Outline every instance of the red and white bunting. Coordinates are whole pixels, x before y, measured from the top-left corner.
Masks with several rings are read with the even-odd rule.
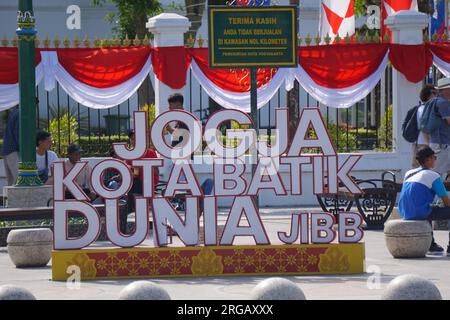
[[[380,79],[388,61],[388,53],[389,49],[387,45],[365,44],[356,44],[352,46],[352,50],[347,50],[346,46],[342,45],[302,47],[299,51],[299,67],[294,70],[294,74],[302,87],[315,99],[324,105],[339,108],[344,108],[349,107],[362,99],[373,90]]]
[[[241,110],[246,112],[250,112],[250,74],[248,69],[210,69],[208,62],[208,49],[195,49],[190,51],[192,58],[191,69],[197,80],[210,97],[225,108],[232,108]],[[287,78],[288,73],[288,69],[264,68],[260,68],[257,72],[258,94],[258,108],[260,108],[269,102],[277,92],[280,87]]]
[[[65,91],[77,102],[88,107],[99,109],[114,107],[124,102],[136,92],[151,70],[150,48],[144,47],[140,48],[110,49],[59,49],[55,51],[42,51],[45,69],[45,87],[47,91],[53,90],[56,80]]]
[[[116,106],[124,102],[136,92],[149,73],[153,71],[155,77],[171,88],[178,90],[186,85],[187,68],[191,68],[193,74],[210,97],[226,108],[232,108],[246,111],[250,109],[250,90],[249,71],[245,69],[210,69],[208,61],[208,48],[187,49],[183,47],[132,47],[130,48],[101,48],[36,50],[36,85],[44,78],[44,86],[47,91],[54,90],[57,81],[64,90],[77,102],[91,108],[102,109]],[[299,47],[299,67],[290,69],[262,68],[257,72],[258,90],[258,108],[262,107],[272,99],[284,83],[286,90],[292,89],[294,79],[298,80],[303,88],[315,99],[324,105],[339,108],[349,107],[364,98],[373,88],[379,80],[388,61],[411,82],[416,83],[424,80],[433,62],[445,75],[450,76],[450,43],[433,43],[418,45],[380,44],[361,44],[353,43],[324,46],[313,46]],[[17,48],[0,48],[0,110],[5,110],[19,103]]]
[[[19,104],[19,88],[18,81],[19,83],[18,66],[18,52],[17,48],[0,48],[0,111],[3,111],[13,107]],[[36,64],[36,84],[37,86],[43,77],[43,69],[39,52],[36,52],[35,64]]]

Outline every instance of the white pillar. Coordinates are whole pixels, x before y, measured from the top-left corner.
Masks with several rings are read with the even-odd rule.
[[[402,138],[401,126],[408,110],[412,107],[417,104],[419,94],[422,84],[421,82],[415,84],[410,82],[397,70],[393,69],[392,87],[393,93],[393,144],[394,150],[398,156],[398,160],[402,167],[402,175],[409,168],[411,161],[411,145]],[[414,11],[401,11],[389,17],[385,20],[385,25],[392,30],[392,43],[415,45],[423,43],[423,37],[422,33],[428,24],[428,18],[426,14]]]
[[[149,19],[146,25],[147,29],[154,34],[154,47],[184,46],[184,33],[188,31],[191,24],[187,18],[177,14],[171,13],[163,13]],[[182,93],[185,97],[185,88],[174,90],[164,84],[155,76],[154,82],[155,92],[155,106],[156,114],[158,114],[168,110],[168,105],[167,100],[170,95],[174,93]]]

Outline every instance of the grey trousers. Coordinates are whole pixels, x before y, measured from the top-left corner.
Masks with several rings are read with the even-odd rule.
[[[4,164],[7,181],[8,186],[12,186],[16,181],[18,168],[19,166],[19,153],[17,152],[13,152],[8,155],[4,157]]]
[[[442,207],[432,206],[432,211],[428,217],[427,219],[431,222],[434,221],[445,220],[449,220],[448,223],[448,227],[450,231],[450,207]],[[449,235],[449,246],[450,244],[450,233]],[[433,243],[434,241],[434,235],[433,237]]]

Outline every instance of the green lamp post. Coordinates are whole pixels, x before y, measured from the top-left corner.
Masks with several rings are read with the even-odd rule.
[[[16,186],[37,186],[43,184],[39,178],[36,163],[36,150],[35,146],[36,136],[36,119],[35,72],[35,44],[36,34],[32,0],[19,0],[19,8],[17,21],[18,25],[16,32],[18,36],[19,68],[19,81],[20,99],[19,122],[19,137],[20,159],[17,182],[16,180]]]

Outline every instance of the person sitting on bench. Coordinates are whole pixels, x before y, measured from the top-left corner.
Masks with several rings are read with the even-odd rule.
[[[450,201],[441,176],[436,172],[432,170],[436,163],[436,156],[434,151],[430,147],[426,146],[419,149],[416,154],[416,158],[421,167],[410,170],[406,173],[400,196],[399,205],[399,210],[401,218],[405,220],[429,220],[430,222],[434,220],[446,220],[450,219]],[[428,253],[441,253],[445,250],[435,242],[433,236],[433,240]],[[444,206],[442,207],[432,205],[436,195],[442,199]],[[447,249],[447,255],[450,255],[450,240]]]
[[[91,172],[92,170],[88,163],[76,178],[75,180],[92,202],[97,198],[97,196],[93,189],[91,185]],[[67,174],[70,170],[75,166],[75,164],[81,160],[81,154],[82,150],[78,145],[72,144],[67,148],[67,154],[68,160],[65,161],[65,170]],[[66,190],[65,197],[67,199],[72,199],[74,198],[70,191]]]

